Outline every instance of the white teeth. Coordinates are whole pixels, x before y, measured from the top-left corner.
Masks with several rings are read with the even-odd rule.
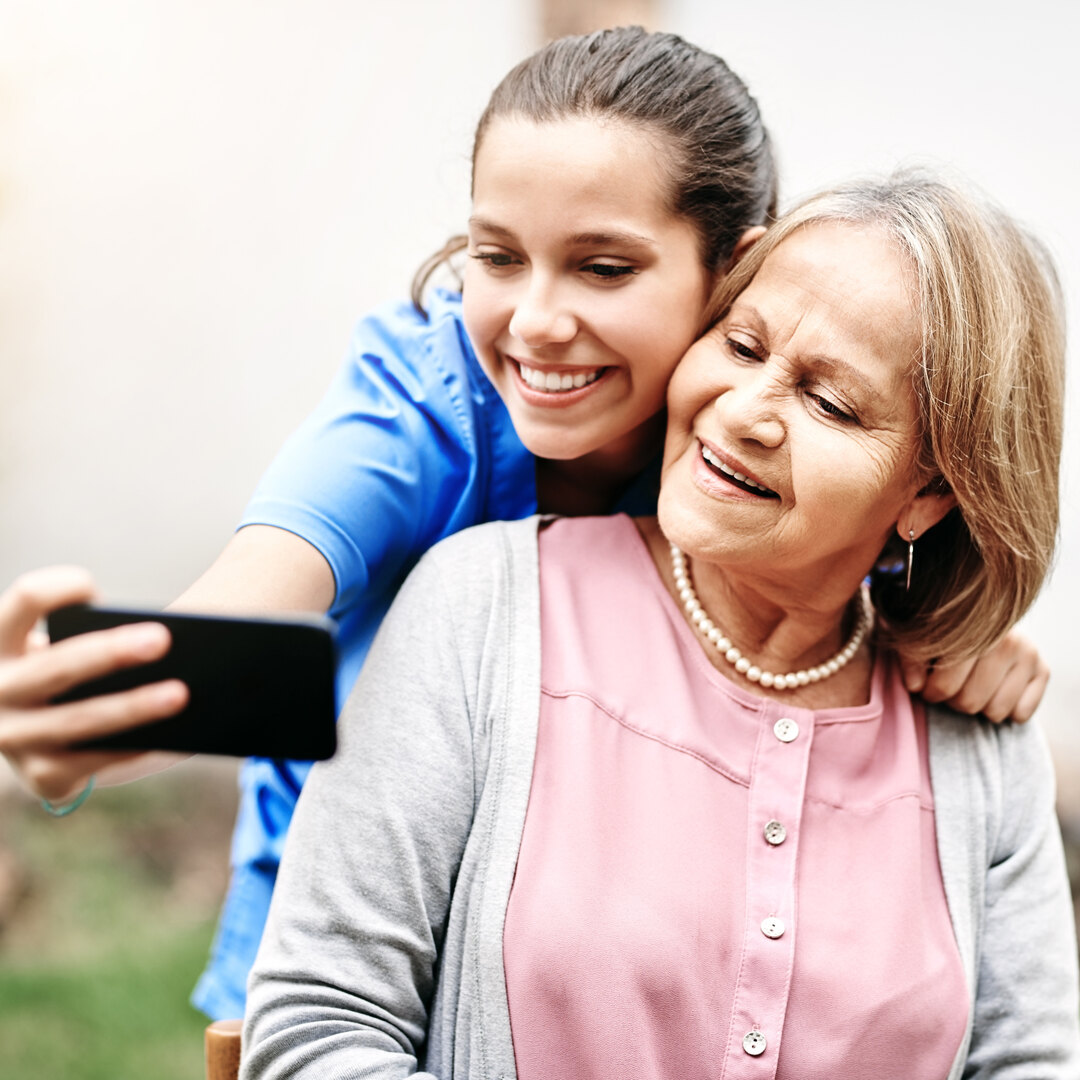
[[[702,445],[702,455],[705,460],[725,474],[746,485],[755,489],[766,492],[771,491],[738,471],[732,469],[728,466],[710,450]]]
[[[590,372],[581,372],[562,374],[554,372],[545,372],[519,363],[519,368],[523,381],[532,389],[549,393],[563,392],[583,387],[595,381],[602,374],[602,369],[595,369]]]

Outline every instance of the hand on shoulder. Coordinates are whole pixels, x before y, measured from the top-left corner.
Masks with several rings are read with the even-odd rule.
[[[944,704],[960,713],[981,714],[997,724],[1006,720],[1025,724],[1030,719],[1041,701],[1049,680],[1050,670],[1033,643],[1014,629],[981,657],[952,664],[931,667],[903,662],[905,684],[910,692],[920,694],[927,702]]]

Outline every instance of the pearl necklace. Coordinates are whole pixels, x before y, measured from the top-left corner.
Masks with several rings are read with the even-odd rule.
[[[818,682],[836,673],[854,657],[872,623],[872,615],[864,593],[861,589],[859,610],[855,628],[848,642],[835,656],[818,666],[796,672],[778,675],[763,670],[746,658],[714,624],[702,606],[691,583],[685,555],[673,542],[670,546],[674,579],[678,595],[691,622],[701,631],[738,673],[750,681],[775,690],[791,689]]]

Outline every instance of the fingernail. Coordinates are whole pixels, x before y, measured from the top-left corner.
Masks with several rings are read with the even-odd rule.
[[[162,624],[141,624],[129,630],[129,646],[137,656],[154,657],[161,653],[162,647],[168,643],[169,637],[167,629]]]
[[[185,701],[188,695],[188,690],[185,684],[178,680],[170,680],[157,687],[155,694],[159,708],[171,708],[176,707]]]

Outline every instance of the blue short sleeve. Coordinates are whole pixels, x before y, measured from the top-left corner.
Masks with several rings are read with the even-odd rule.
[[[497,444],[505,444],[510,421],[475,359],[460,320],[460,298],[444,294],[436,297],[427,320],[407,302],[387,307],[363,319],[354,330],[347,356],[320,405],[289,439],[263,477],[240,524],[269,524],[295,533],[314,545],[326,558],[336,579],[335,613],[352,608],[368,590],[397,580],[437,539],[488,517],[491,473],[505,468],[523,474],[515,486],[521,504],[499,507],[499,516],[518,517],[533,510],[535,499],[531,458],[513,437],[504,460],[493,460]]]

